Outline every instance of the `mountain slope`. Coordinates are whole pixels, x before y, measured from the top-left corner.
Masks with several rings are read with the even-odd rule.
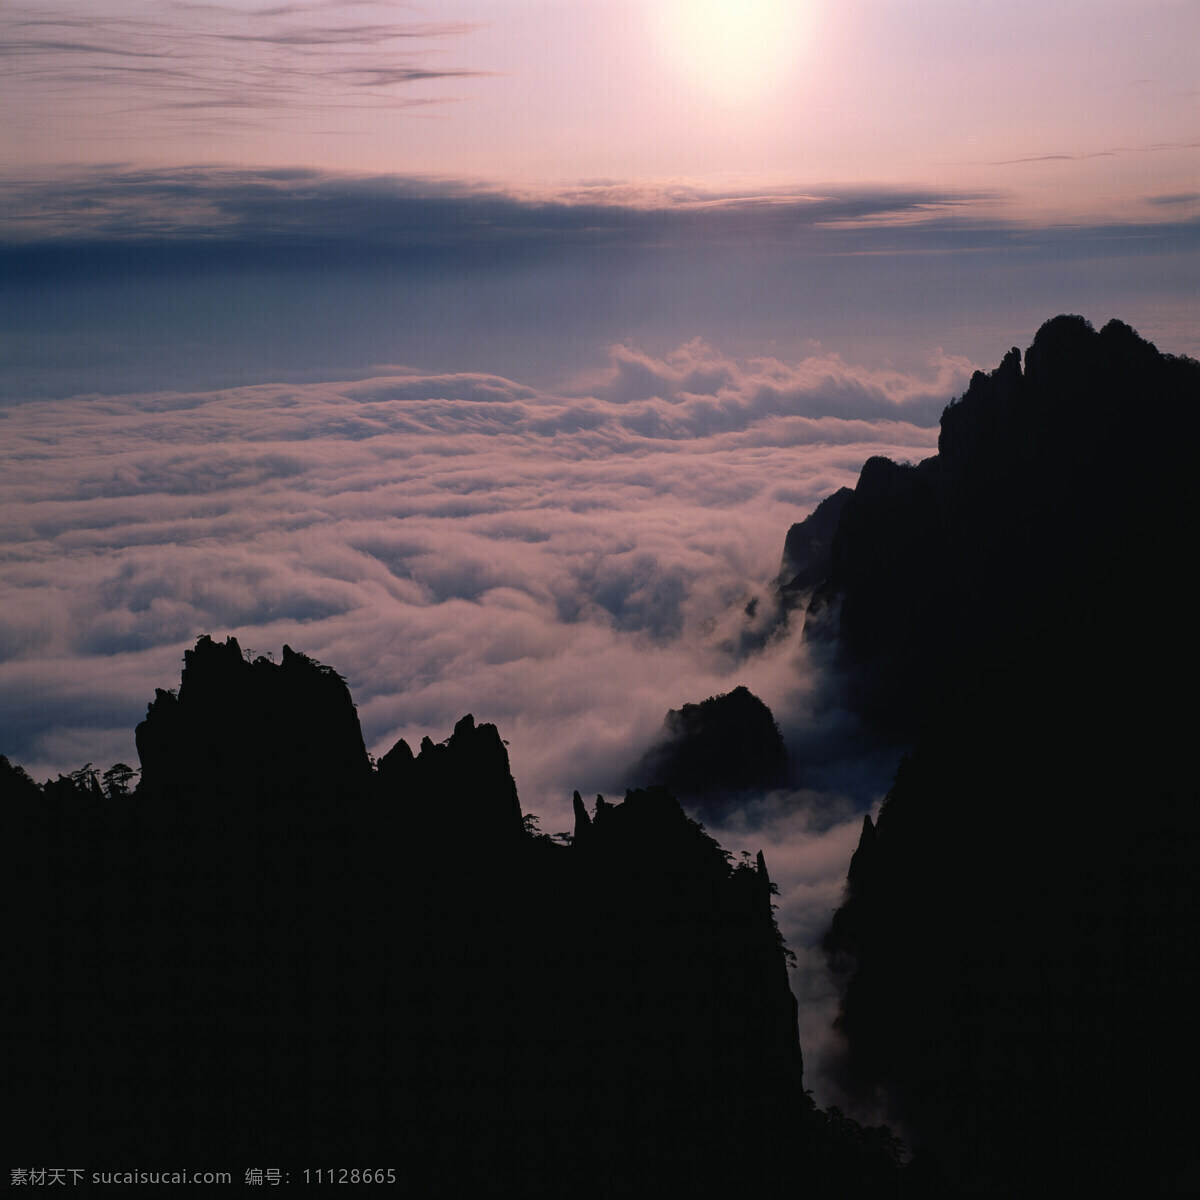
[[[1080,318],[1059,317],[1042,327],[1021,364],[1016,350],[944,413],[937,457],[911,468],[872,459],[843,513],[808,629],[832,644],[861,712],[883,728],[920,730],[918,749],[902,766],[875,827],[868,820],[826,945],[849,976],[840,1022],[863,1097],[883,1096],[918,1144],[926,1177],[992,1194],[1167,1194],[1187,1176],[1197,1055],[1192,1015],[1200,1004],[1194,931],[1200,904],[1192,862],[1198,822],[1190,794],[1190,701],[1181,686],[1195,671],[1189,549],[1197,544],[1194,451],[1200,393],[1200,364],[1164,356],[1117,321],[1097,333]]]
[[[1043,325],[1024,359],[1015,348],[989,376],[977,371],[966,394],[943,413],[938,455],[915,466],[870,459],[838,521],[825,578],[816,586],[805,634],[834,641],[839,665],[851,676],[858,709],[885,725],[917,730],[926,711],[947,691],[973,687],[979,671],[1008,671],[1008,660],[1037,629],[1071,625],[1071,641],[1105,640],[1124,598],[1143,593],[1172,602],[1179,592],[1196,502],[1194,450],[1200,386],[1200,365],[1162,354],[1117,320],[1096,332],[1082,318],[1061,316]]]
[[[576,802],[577,834],[569,847],[532,832],[524,820],[498,731],[465,716],[441,745],[426,739],[416,757],[402,741],[371,771],[348,690],[335,672],[287,649],[280,663],[246,660],[236,642],[203,638],[187,656],[179,693],[159,692],[137,734],[145,772],[137,790],[101,785],[88,772],[40,790],[4,759],[0,773],[18,919],[10,920],[12,1020],[6,1053],[7,1076],[24,1098],[6,1131],[28,1161],[193,1162],[219,1168],[257,1163],[385,1166],[420,1195],[631,1195],[750,1186],[770,1193],[800,1179],[817,1195],[822,1171],[846,1172],[803,1092],[797,1023],[765,865],[737,867],[662,788],[630,792],[620,804]],[[862,1172],[893,1166],[884,1142]]]

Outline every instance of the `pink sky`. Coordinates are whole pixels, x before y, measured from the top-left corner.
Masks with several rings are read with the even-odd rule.
[[[36,172],[52,165],[117,162],[138,166],[213,163],[431,175],[540,188],[598,179],[640,182],[685,179],[724,186],[881,184],[995,192],[1002,211],[1041,220],[1162,218],[1150,197],[1184,197],[1168,212],[1197,212],[1199,6],[1186,0],[750,0],[741,4],[704,0],[453,0],[440,4],[241,1],[206,4],[137,0],[16,2],[0,7],[6,69],[0,77],[0,159],[9,171]]]

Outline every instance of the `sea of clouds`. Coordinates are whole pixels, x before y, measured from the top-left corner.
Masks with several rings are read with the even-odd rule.
[[[464,712],[495,723],[506,740],[522,803],[548,832],[570,829],[570,791],[623,795],[627,771],[660,731],[666,710],[745,684],[771,706],[794,752],[821,736],[810,711],[816,680],[796,623],[775,629],[774,587],[787,529],[878,454],[914,461],[934,452],[940,409],[967,384],[971,363],[939,356],[921,376],[863,368],[826,354],[795,362],[733,359],[698,341],[660,359],[620,345],[606,364],[552,393],[496,376],[396,374],[346,383],[265,384],[194,394],[87,395],[0,408],[0,750],[41,780],[84,764],[136,763],[132,731],[157,687],[177,686],[182,654],[200,634],[236,635],[245,650],[278,655],[284,642],[337,669],[349,682],[370,751],[380,756],[398,739],[445,738]],[[767,797],[712,830],[730,850],[762,848],[781,891],[779,921],[801,961],[796,979],[811,1070],[836,997],[814,948],[839,894],[863,815],[887,786],[887,769],[845,774],[808,793]]]

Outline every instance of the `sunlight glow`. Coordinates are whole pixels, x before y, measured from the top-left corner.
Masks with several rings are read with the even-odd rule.
[[[668,0],[660,6],[660,36],[668,58],[689,83],[723,101],[737,103],[755,99],[782,82],[808,39],[812,22],[812,6],[801,0]]]

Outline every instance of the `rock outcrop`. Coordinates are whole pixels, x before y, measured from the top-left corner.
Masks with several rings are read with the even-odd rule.
[[[376,769],[381,796],[398,800],[411,827],[433,835],[452,835],[458,843],[478,843],[494,850],[496,846],[522,836],[524,829],[516,786],[510,771],[507,751],[495,724],[476,725],[472,714],[467,714],[456,724],[450,739],[436,744],[426,736],[416,757],[402,738],[380,759]],[[456,797],[452,824],[447,824],[443,796]]]
[[[778,581],[781,596],[786,606],[793,607],[802,602],[813,589],[825,579],[831,554],[833,538],[843,510],[854,492],[851,488],[844,487],[821,501],[810,515],[790,528],[786,537]]]
[[[664,786],[691,810],[708,819],[716,819],[746,798],[747,794],[781,786],[787,779],[788,759],[783,739],[769,707],[742,685],[729,692],[668,711],[659,739],[631,772],[639,782]]]
[[[369,787],[371,770],[355,708],[343,679],[336,672],[285,646],[278,664],[261,655],[250,662],[233,636],[220,643],[205,635],[186,653],[178,692],[159,689],[135,735],[142,771],[139,789],[160,797],[192,795],[216,803],[222,795],[247,794],[292,803],[309,796],[354,795]]]

